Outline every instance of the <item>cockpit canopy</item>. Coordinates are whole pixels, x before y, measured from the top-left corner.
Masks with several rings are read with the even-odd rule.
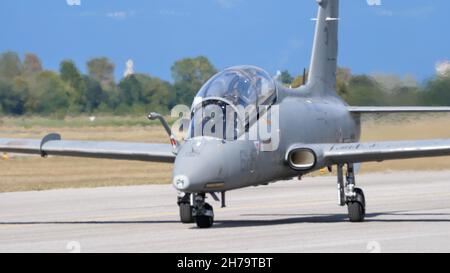
[[[257,107],[260,105],[268,105],[272,104],[276,96],[276,87],[274,81],[267,72],[259,68],[251,66],[239,66],[226,69],[211,78],[200,90],[194,100],[193,109],[200,103],[206,100],[220,99],[225,102],[235,106],[243,106],[244,108],[250,105]]]
[[[227,69],[212,77],[200,90],[194,100],[192,107],[192,112],[189,137],[193,138],[199,136],[207,136],[231,140],[239,138],[258,118],[260,114],[267,110],[276,100],[276,86],[274,81],[267,72],[259,68],[251,66],[239,66]]]

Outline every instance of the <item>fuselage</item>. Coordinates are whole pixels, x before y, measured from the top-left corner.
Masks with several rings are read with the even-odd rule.
[[[286,153],[292,145],[299,144],[335,143],[358,142],[360,137],[360,123],[359,116],[354,116],[348,111],[345,102],[332,90],[326,92],[315,87],[306,85],[296,89],[285,88],[281,84],[277,84],[277,97],[271,109],[278,109],[280,117],[275,120],[270,120],[270,124],[278,121],[277,134],[278,139],[274,149],[261,149],[265,145],[270,145],[275,139],[262,139],[258,134],[256,139],[240,139],[231,141],[215,138],[199,136],[188,139],[179,150],[175,164],[173,176],[173,185],[180,191],[195,193],[202,192],[218,192],[265,184],[302,175],[326,166],[317,165],[312,169],[300,172],[292,169],[286,161]],[[251,126],[258,126],[257,122]]]

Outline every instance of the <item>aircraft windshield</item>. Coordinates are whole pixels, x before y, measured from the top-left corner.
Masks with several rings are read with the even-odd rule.
[[[235,106],[240,105],[246,107],[253,104],[255,106],[271,104],[276,96],[276,90],[274,82],[268,73],[261,69],[255,67],[245,66],[228,68],[211,78],[201,89],[194,100],[194,107],[199,103],[206,100],[221,98],[227,102]]]
[[[227,69],[212,77],[200,90],[194,100],[192,108],[192,113],[190,129],[190,137],[201,136],[209,136],[226,139],[236,139],[258,118],[256,113],[261,106],[269,106],[273,104],[276,98],[276,88],[273,80],[268,73],[261,69],[249,66],[241,66]],[[240,115],[239,111],[243,110],[253,118]]]

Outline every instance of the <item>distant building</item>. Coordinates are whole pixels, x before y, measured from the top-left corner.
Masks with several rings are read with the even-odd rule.
[[[134,63],[132,59],[129,59],[126,63],[126,68],[124,73],[124,77],[130,76],[130,75],[134,74]]]
[[[436,73],[438,76],[442,76],[442,77],[446,76],[450,76],[450,62],[446,60],[447,61],[442,61],[437,63],[436,66]]]

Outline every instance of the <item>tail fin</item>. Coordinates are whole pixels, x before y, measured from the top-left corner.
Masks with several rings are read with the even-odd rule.
[[[308,84],[320,88],[321,92],[335,91],[336,81],[337,60],[338,48],[338,33],[339,11],[339,0],[316,0],[319,6],[311,60]]]

